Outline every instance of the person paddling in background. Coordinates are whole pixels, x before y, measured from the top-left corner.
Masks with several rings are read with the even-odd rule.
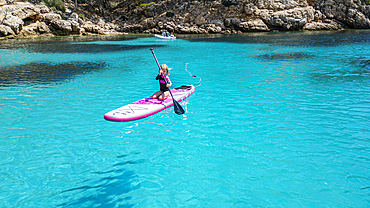
[[[159,73],[156,78],[156,80],[159,80],[160,88],[160,90],[152,95],[153,100],[154,99],[158,98],[160,100],[164,100],[170,96],[169,88],[172,84],[169,77],[168,78],[169,72],[172,68],[167,68],[169,67],[165,64],[161,64],[160,67]],[[167,80],[167,85],[166,83]],[[165,80],[166,78],[166,82]]]

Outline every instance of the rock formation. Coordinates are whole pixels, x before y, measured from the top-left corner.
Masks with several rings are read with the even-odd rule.
[[[42,3],[40,4],[34,4],[27,2],[16,1],[11,5],[2,3],[0,0],[0,37],[13,38],[17,37],[42,36],[50,36],[57,35],[61,36],[66,35],[90,35],[99,34],[103,35],[114,34],[120,34],[114,29],[118,26],[111,23],[105,23],[102,19],[98,24],[94,24],[90,21],[85,21],[82,19],[75,13],[71,15],[67,18],[61,11],[53,11]]]
[[[225,33],[272,31],[330,30],[339,30],[348,28],[361,29],[370,29],[370,5],[365,4],[362,0],[225,0],[203,1],[191,0],[186,1],[180,0],[154,1],[149,4],[140,4],[140,1],[123,1],[127,3],[112,4],[103,10],[90,4],[80,4],[73,14],[67,15],[69,11],[64,12],[52,10],[42,3],[34,4],[27,1],[16,0],[12,5],[4,0],[0,0],[0,37],[10,38],[49,35],[81,35],[135,33],[159,33],[163,30],[180,34]],[[74,4],[69,0],[65,0],[66,4]]]

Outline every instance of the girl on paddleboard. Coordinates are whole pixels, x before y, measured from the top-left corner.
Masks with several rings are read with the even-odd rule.
[[[170,79],[168,75],[169,75],[169,70],[173,69],[168,67],[166,64],[161,64],[160,67],[159,73],[156,78],[156,80],[159,80],[160,88],[160,90],[152,95],[153,100],[154,99],[158,98],[160,100],[164,100],[170,96],[169,88],[172,84]],[[167,81],[167,85],[166,83]]]

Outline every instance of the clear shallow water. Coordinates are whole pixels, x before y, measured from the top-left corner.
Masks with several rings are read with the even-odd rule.
[[[1,207],[299,207],[370,207],[370,196],[370,31],[347,31],[341,32],[246,34],[224,36],[215,35],[199,36],[181,36],[177,41],[165,41],[146,36],[64,38],[2,41],[0,45],[0,195]],[[171,108],[145,119],[126,123],[107,122],[102,118],[106,112],[149,95],[158,89],[156,64],[150,52],[152,46],[159,61],[174,68],[170,75],[174,86],[193,83],[197,87],[194,94],[181,103],[186,110],[185,115],[177,116]],[[198,77],[193,78],[184,70],[187,63],[187,70]]]

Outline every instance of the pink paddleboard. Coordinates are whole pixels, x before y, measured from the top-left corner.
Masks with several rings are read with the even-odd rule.
[[[170,97],[163,101],[156,99],[152,99],[151,97],[147,97],[127,105],[121,107],[111,111],[105,114],[104,117],[106,120],[115,121],[130,121],[139,119],[144,118],[159,112],[169,107],[173,106],[173,101],[171,97]],[[193,85],[184,85],[177,88],[171,89],[172,94],[175,100],[179,102],[183,100],[189,96],[194,92],[195,88]]]

